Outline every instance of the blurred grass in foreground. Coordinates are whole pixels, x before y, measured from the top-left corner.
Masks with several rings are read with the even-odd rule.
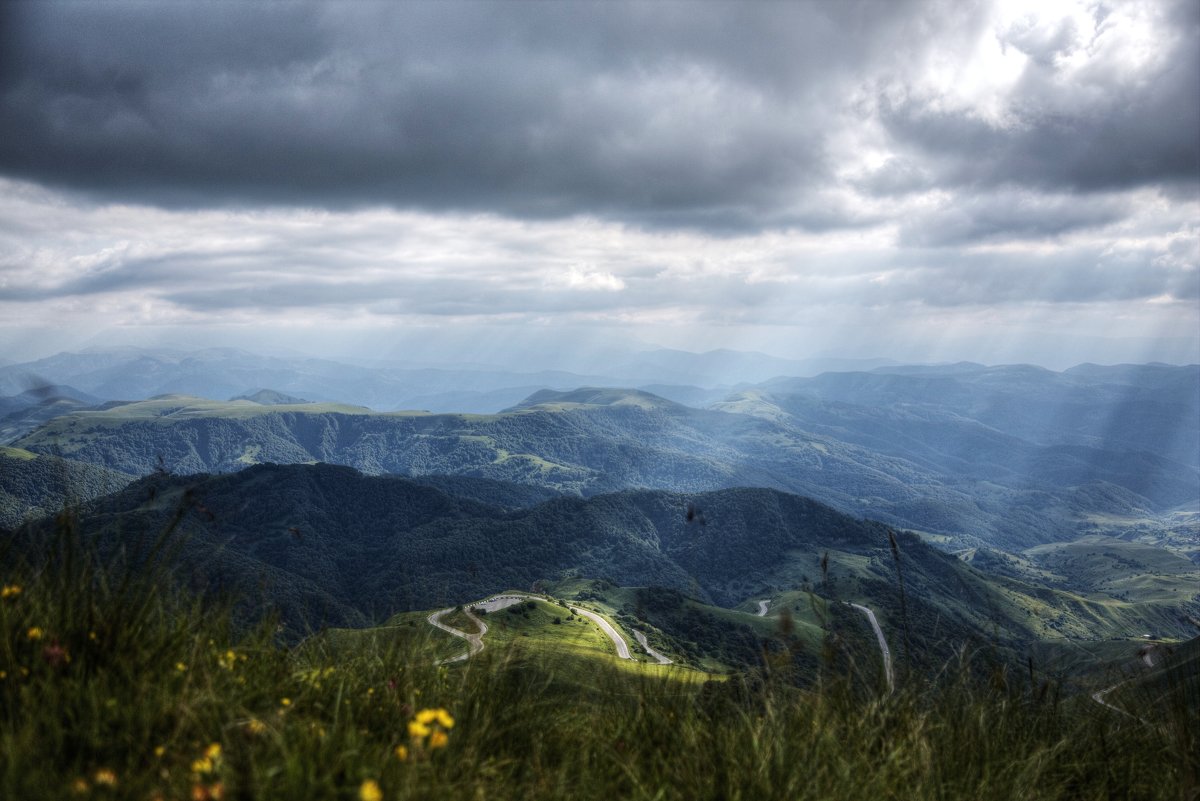
[[[1195,710],[1182,709],[1145,723],[1080,697],[1060,699],[1056,688],[1004,673],[980,683],[965,662],[950,666],[936,684],[902,686],[888,698],[827,667],[813,690],[801,690],[753,674],[701,684],[623,670],[603,658],[540,658],[528,648],[491,647],[465,664],[436,667],[430,629],[388,638],[362,638],[353,650],[317,636],[299,647],[280,646],[270,620],[248,629],[234,625],[233,604],[195,601],[174,590],[170,530],[129,551],[100,558],[64,513],[53,543],[23,550],[0,544],[0,797],[8,799],[115,798],[142,799],[604,799],[1003,799],[1198,798]]]

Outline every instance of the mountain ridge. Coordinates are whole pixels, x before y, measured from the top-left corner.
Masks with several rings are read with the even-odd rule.
[[[893,631],[907,624],[913,637],[940,655],[952,641],[999,633],[1010,646],[1048,636],[1134,635],[1135,629],[1183,630],[1169,604],[1091,599],[1012,578],[991,577],[909,535],[875,522],[852,518],[814,500],[766,488],[735,488],[692,494],[632,489],[588,498],[555,497],[522,507],[501,507],[455,492],[454,485],[430,486],[400,477],[366,476],[351,468],[331,465],[258,465],[237,473],[180,477],[160,474],[143,478],[115,494],[86,503],[80,516],[82,529],[111,543],[133,544],[182,512],[183,562],[189,581],[262,598],[284,609],[291,631],[322,625],[355,625],[405,610],[438,608],[506,589],[577,577],[607,578],[622,586],[661,586],[729,609],[757,598],[816,591],[826,598],[867,602]],[[907,592],[906,605],[896,583],[897,553]],[[699,508],[704,522],[688,521],[687,509]]]

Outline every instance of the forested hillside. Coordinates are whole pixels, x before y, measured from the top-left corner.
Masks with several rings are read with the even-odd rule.
[[[57,513],[68,505],[73,505],[115,492],[131,482],[134,477],[104,468],[48,455],[40,455],[14,448],[0,447],[0,528],[13,528],[23,521]]]
[[[776,488],[816,498],[841,510],[903,527],[945,535],[959,543],[1020,548],[1094,532],[1094,512],[1115,513],[1161,527],[1157,512],[1192,500],[1200,476],[1195,469],[1147,452],[1124,453],[1077,445],[1035,445],[971,422],[958,425],[925,424],[917,414],[890,414],[884,424],[873,413],[854,425],[817,425],[786,412],[764,414],[762,402],[743,401],[714,410],[692,409],[647,393],[627,390],[578,390],[570,393],[540,392],[511,412],[495,415],[376,414],[359,408],[329,405],[264,406],[245,401],[227,404],[182,397],[170,397],[56,418],[18,443],[34,452],[53,452],[116,470],[145,474],[160,466],[177,473],[233,471],[258,462],[347,464],[369,474],[460,474],[534,485],[584,496],[634,487],[693,492],[743,485]]]
[[[1150,625],[1161,631],[1180,628],[1179,605],[1091,600],[1009,579],[993,579],[910,535],[892,534],[881,524],[856,520],[812,500],[769,489],[733,489],[685,495],[660,491],[626,491],[589,498],[560,497],[526,508],[506,508],[451,494],[457,481],[446,478],[439,489],[402,478],[365,476],[345,466],[260,465],[233,474],[187,477],[156,474],[84,507],[83,528],[111,544],[144,542],[181,512],[187,579],[197,585],[233,590],[279,607],[292,631],[385,617],[396,611],[459,603],[510,587],[523,588],[572,576],[601,577],[622,586],[664,586],[727,608],[753,598],[813,590],[827,599],[870,602],[886,623],[932,654],[960,640],[981,638],[1007,646],[1044,636],[1126,636]],[[477,483],[466,482],[464,495],[481,496]]]

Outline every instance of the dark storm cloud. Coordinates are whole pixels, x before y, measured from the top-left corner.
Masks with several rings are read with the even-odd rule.
[[[0,108],[0,171],[11,176],[91,192],[100,197],[178,206],[270,203],[325,206],[390,205],[431,209],[483,210],[527,218],[585,213],[653,225],[725,228],[798,225],[820,229],[856,222],[814,195],[831,174],[826,140],[852,65],[862,63],[904,19],[905,4],[716,5],[410,4],[401,5],[25,3],[5,6]]]
[[[1165,53],[1151,74],[1123,81],[1119,62],[1064,83],[1059,60],[1081,41],[1070,20],[1045,28],[1017,25],[1002,33],[1003,43],[1031,59],[1009,101],[1010,124],[997,125],[922,89],[922,67],[930,52],[960,48],[986,34],[987,7],[976,3],[614,4],[6,3],[0,11],[0,174],[91,193],[96,198],[182,207],[271,204],[330,207],[381,205],[428,210],[483,211],[527,219],[589,214],[651,227],[692,227],[715,232],[795,226],[815,231],[874,224],[880,218],[836,195],[844,154],[837,141],[873,119],[881,122],[896,153],[883,167],[849,185],[865,196],[888,197],[938,188],[960,191],[1009,184],[1055,193],[1196,183],[1200,153],[1200,26],[1192,0],[1161,6],[1160,32]],[[876,104],[860,102],[871,86],[883,88]],[[967,225],[990,237],[988,219]]]

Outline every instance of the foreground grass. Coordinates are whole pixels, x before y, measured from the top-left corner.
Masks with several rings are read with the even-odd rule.
[[[773,799],[895,798],[914,799],[1196,798],[1197,756],[1176,722],[1141,723],[1080,697],[1061,703],[1052,688],[1032,689],[1002,675],[980,685],[959,665],[936,687],[909,687],[886,699],[829,671],[810,692],[749,677],[700,684],[620,669],[601,658],[563,653],[546,660],[515,637],[509,647],[491,647],[465,664],[436,667],[433,629],[351,641],[317,637],[294,649],[277,644],[273,626],[236,630],[230,609],[178,598],[155,558],[130,568],[99,564],[65,539],[51,562],[2,557],[0,615],[0,798],[263,799]]]

